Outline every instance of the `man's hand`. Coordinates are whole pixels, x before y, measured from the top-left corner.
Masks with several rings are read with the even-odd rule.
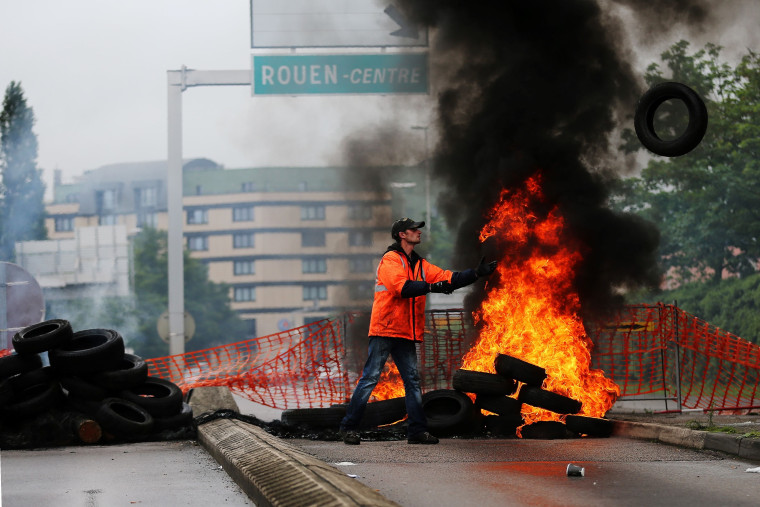
[[[449,282],[445,281],[440,281],[435,283],[429,284],[429,292],[434,293],[438,293],[451,294],[454,290],[452,286]]]
[[[486,263],[485,261],[485,257],[483,257],[480,262],[475,271],[478,277],[488,276],[492,274],[495,270],[497,265],[497,261],[493,261]]]

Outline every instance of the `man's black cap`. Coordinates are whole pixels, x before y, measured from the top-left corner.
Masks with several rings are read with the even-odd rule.
[[[399,220],[398,220],[393,223],[391,232],[394,240],[399,240],[399,233],[405,231],[409,229],[417,229],[421,228],[425,226],[425,222],[423,221],[418,222],[413,220],[410,218],[404,218]]]

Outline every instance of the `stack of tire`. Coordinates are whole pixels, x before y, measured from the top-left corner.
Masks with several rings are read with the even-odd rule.
[[[543,368],[505,354],[499,354],[495,361],[495,374],[461,369],[456,371],[453,378],[453,388],[459,392],[475,394],[474,407],[495,414],[486,417],[485,424],[486,430],[497,436],[513,436],[517,428],[522,426],[521,433],[522,438],[565,438],[568,431],[576,435],[607,437],[612,433],[612,423],[609,419],[574,415],[581,411],[582,405],[579,401],[541,388],[547,375]],[[543,409],[563,415],[565,422],[553,421],[541,421],[523,426],[521,412],[523,404]]]
[[[184,400],[179,386],[160,378],[148,376],[148,367],[144,360],[136,355],[125,353],[123,337],[112,329],[91,329],[73,332],[70,322],[62,319],[54,319],[30,326],[15,334],[12,341],[16,354],[0,358],[0,419],[5,427],[23,427],[52,413],[72,415],[79,423],[79,439],[86,443],[93,443],[100,440],[101,432],[109,439],[139,440],[148,437],[154,438],[162,432],[189,426],[192,422],[192,410]],[[43,366],[41,355],[47,351],[50,366]],[[88,431],[83,431],[83,421],[89,421]]]

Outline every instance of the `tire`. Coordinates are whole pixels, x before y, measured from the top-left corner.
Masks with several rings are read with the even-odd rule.
[[[15,393],[13,400],[3,408],[3,412],[9,416],[23,418],[31,417],[46,411],[58,405],[63,399],[63,394],[60,385],[57,381],[48,381],[50,382],[33,385]]]
[[[145,382],[135,387],[125,389],[120,392],[120,397],[125,400],[145,408],[153,417],[167,417],[178,413],[181,409],[183,401],[183,397],[181,389],[175,384],[169,381],[156,377],[148,377]]]
[[[7,379],[15,375],[28,372],[43,367],[41,356],[37,355],[29,355],[11,354],[11,355],[0,357],[0,379]]]
[[[496,414],[505,416],[510,415],[516,415],[520,416],[522,403],[516,399],[508,396],[500,395],[488,395],[478,394],[475,401],[475,405],[476,407]]]
[[[363,429],[372,428],[397,422],[406,416],[406,410],[405,397],[398,397],[367,404],[359,427]]]
[[[138,356],[131,354],[124,354],[117,368],[116,369],[99,372],[92,375],[91,381],[108,389],[116,391],[130,388],[138,386],[146,381],[148,377],[148,367],[146,362]]]
[[[516,429],[524,423],[523,419],[518,415],[516,416],[502,416],[494,415],[486,416],[484,426],[485,430],[493,436],[500,437],[509,437],[516,436]]]
[[[281,420],[284,424],[294,426],[306,426],[314,428],[335,428],[339,427],[342,420],[346,413],[346,406],[338,406],[334,407],[299,409],[291,409],[282,411]]]
[[[94,419],[95,415],[96,415],[101,403],[103,400],[96,401],[84,399],[69,395],[66,399],[66,403],[73,411],[78,412]]]
[[[1,408],[10,403],[11,403],[14,397],[14,391],[10,379],[5,379],[7,380],[0,381],[0,408]]]
[[[513,380],[500,375],[490,373],[461,369],[457,369],[453,376],[453,387],[457,390],[469,393],[497,395],[509,395],[514,393],[518,384]]]
[[[85,379],[74,376],[61,376],[60,381],[63,388],[68,392],[69,396],[83,400],[94,401],[101,401],[109,396],[108,390],[102,386]]]
[[[530,386],[541,386],[547,375],[545,369],[514,357],[504,354],[499,354],[495,361],[495,368],[498,374],[524,383]]]
[[[18,392],[38,384],[45,384],[56,379],[53,368],[48,366],[47,366],[13,376],[7,380],[11,385],[14,392]]]
[[[154,417],[154,424],[153,431],[161,431],[175,429],[187,426],[191,424],[193,420],[193,412],[191,406],[187,403],[183,402],[180,412],[171,416],[163,417]]]
[[[49,353],[50,364],[61,372],[76,375],[84,375],[101,371],[118,369],[120,362],[124,355],[124,345],[122,337],[118,332],[108,329],[91,329],[74,333],[71,339],[59,347],[52,349]]]
[[[15,350],[20,354],[34,354],[44,352],[60,346],[70,340],[73,335],[72,328],[69,321],[61,319],[53,319],[29,326],[18,332],[12,337],[12,344]]]
[[[614,426],[613,421],[605,418],[590,417],[586,416],[568,415],[565,421],[567,429],[580,435],[585,435],[591,437],[599,437],[606,438],[611,436]]]
[[[134,403],[118,398],[111,397],[104,400],[100,405],[95,416],[95,420],[101,425],[103,429],[115,435],[124,437],[144,435],[150,432],[153,428],[154,420],[150,413],[142,407]]]
[[[563,439],[568,437],[567,427],[563,423],[555,421],[539,421],[522,427],[521,432],[521,437],[525,439]]]
[[[581,409],[582,403],[565,396],[538,388],[526,385],[521,388],[518,396],[518,400],[525,404],[544,409],[561,414],[577,414]]]
[[[442,436],[459,435],[473,432],[477,430],[480,415],[469,397],[460,391],[452,390],[435,390],[424,394],[422,398],[424,411],[427,419],[428,432],[436,436]]]
[[[695,91],[682,83],[674,82],[666,82],[654,86],[644,93],[637,103],[634,121],[635,131],[642,145],[655,154],[668,157],[674,157],[683,155],[694,149],[701,141],[706,131],[708,123],[708,114],[704,102]],[[678,138],[666,141],[659,138],[654,129],[654,119],[657,108],[664,102],[671,99],[679,99],[686,105],[689,115],[689,122],[685,130]]]

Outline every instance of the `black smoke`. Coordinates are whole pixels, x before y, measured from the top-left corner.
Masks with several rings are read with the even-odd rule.
[[[503,188],[516,188],[537,171],[542,172],[546,202],[540,214],[557,205],[566,221],[569,236],[581,244],[585,255],[575,280],[585,316],[595,315],[621,302],[619,288],[656,287],[661,280],[656,257],[659,234],[655,226],[636,217],[611,211],[608,206],[610,185],[624,169],[614,134],[633,114],[635,104],[643,89],[643,78],[634,71],[630,48],[625,43],[623,19],[610,12],[612,7],[626,10],[647,31],[669,23],[703,23],[709,12],[703,2],[621,0],[617,3],[586,0],[399,0],[400,7],[415,22],[431,29],[431,71],[437,96],[437,129],[440,137],[433,156],[434,177],[448,188],[436,202],[450,227],[457,229],[456,266],[474,266],[481,255],[499,258],[495,245],[479,244],[478,233]],[[471,310],[484,297],[482,293],[466,303]]]

